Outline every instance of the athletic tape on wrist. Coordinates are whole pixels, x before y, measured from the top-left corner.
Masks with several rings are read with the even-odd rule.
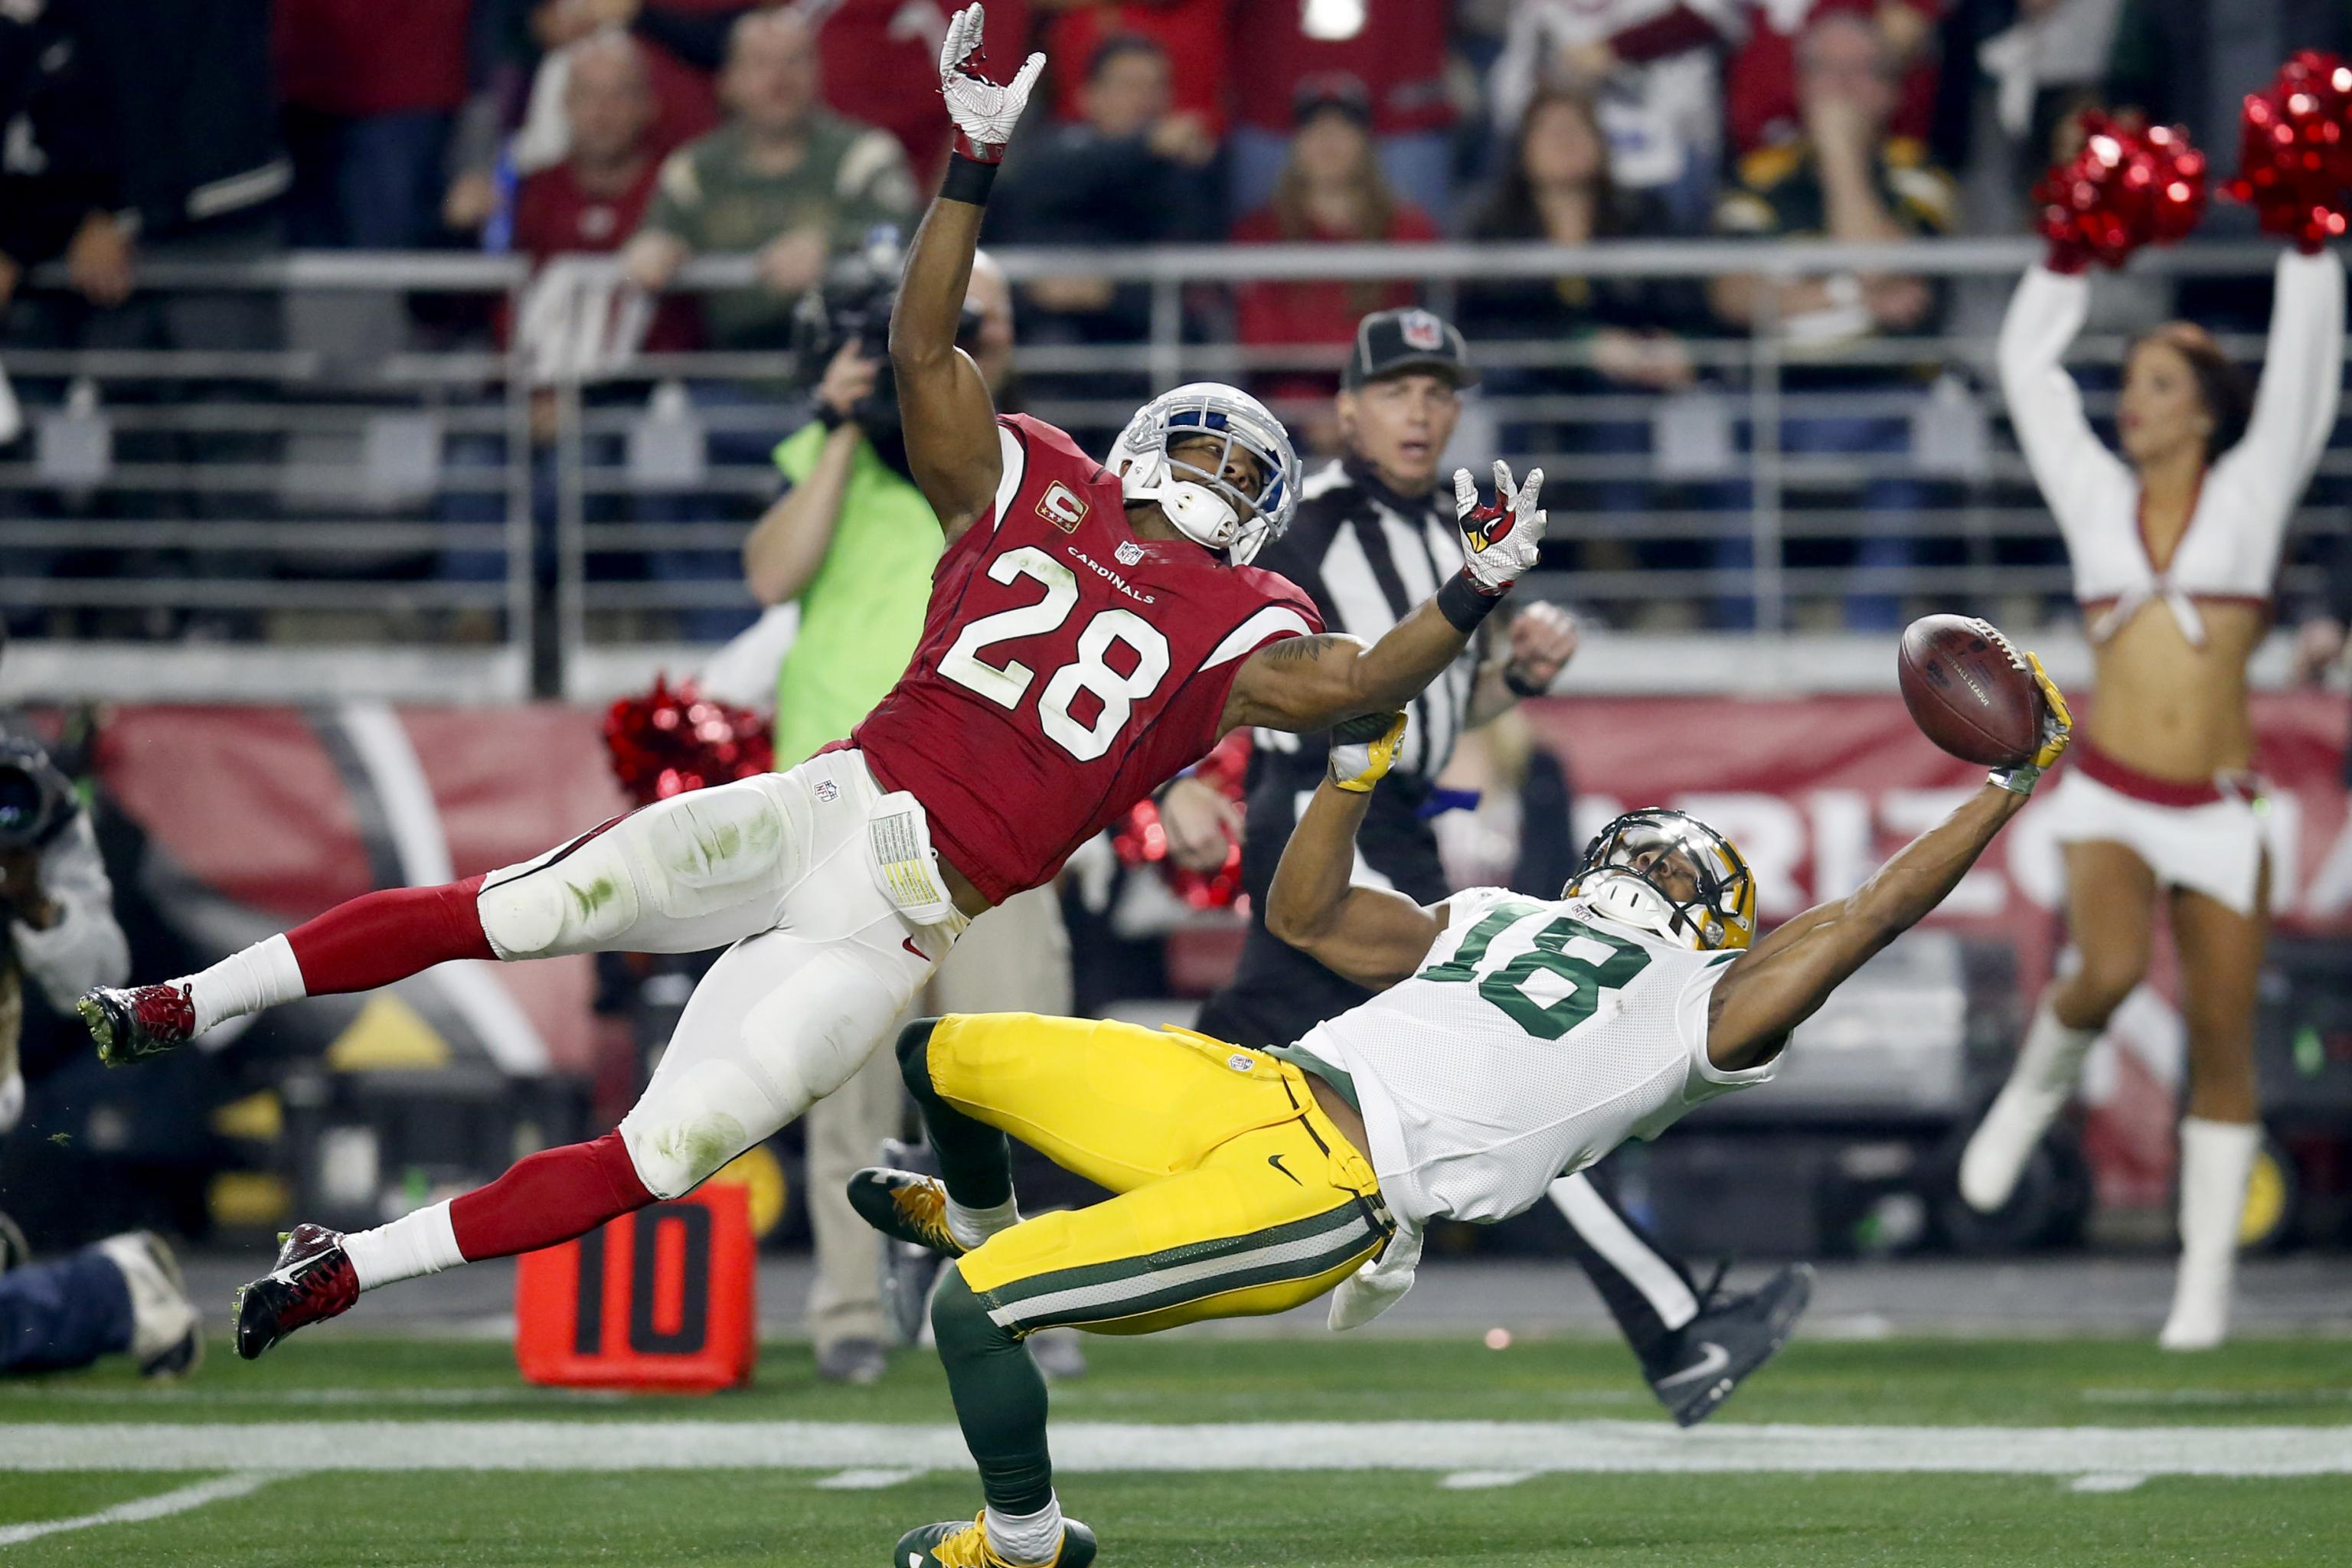
[[[1481,591],[1472,581],[1465,571],[1449,579],[1436,593],[1435,601],[1440,612],[1455,629],[1465,634],[1474,631],[1502,600],[1502,591],[1490,594]]]
[[[978,162],[959,153],[951,155],[940,194],[941,199],[984,206],[1001,164],[992,162]]]
[[[1525,676],[1514,666],[1506,664],[1502,675],[1502,679],[1507,690],[1519,698],[1533,698],[1546,694],[1549,689],[1549,683],[1536,680]]]

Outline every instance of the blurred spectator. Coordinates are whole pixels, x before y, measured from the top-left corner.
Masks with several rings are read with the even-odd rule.
[[[49,0],[27,0],[0,9],[0,132],[4,132],[8,154],[0,161],[0,315],[4,313],[25,273],[43,262],[68,253],[71,281],[85,296],[100,303],[116,303],[130,289],[129,247],[102,203],[112,180],[101,84],[61,5]]]
[[[0,1374],[27,1374],[77,1369],[110,1353],[129,1352],[136,1359],[142,1375],[156,1379],[184,1375],[200,1365],[204,1345],[202,1319],[186,1291],[177,1262],[162,1238],[143,1230],[109,1237],[66,1258],[36,1265],[26,1255],[21,1234],[5,1215],[0,1216]]]
[[[1732,55],[1727,68],[1726,121],[1735,157],[1763,147],[1797,142],[1809,133],[1800,83],[1799,39],[1822,17],[1842,16],[1874,24],[1895,83],[1888,121],[1895,135],[1924,140],[1932,127],[1937,92],[1936,30],[1951,0],[1749,0],[1751,25],[1746,42]]]
[[[1440,232],[1425,212],[1399,196],[1384,176],[1375,155],[1370,108],[1360,94],[1331,83],[1309,83],[1297,108],[1297,132],[1270,203],[1237,224],[1233,237],[1241,243],[1415,243],[1436,240]],[[1245,346],[1349,344],[1363,314],[1412,304],[1416,291],[1412,282],[1402,279],[1357,281],[1255,281],[1235,289],[1236,337]],[[1337,370],[1330,374],[1288,374],[1259,378],[1264,395],[1277,398],[1326,400],[1337,390]],[[1309,442],[1327,449],[1334,432],[1327,411],[1318,409],[1310,416]]]
[[[1949,231],[1957,216],[1955,187],[1917,142],[1890,130],[1902,89],[1902,68],[1874,19],[1848,11],[1829,11],[1812,23],[1798,44],[1805,138],[1748,153],[1718,207],[1718,227],[1727,234],[1760,237],[1810,236],[1851,242],[1883,242]],[[1780,447],[1789,454],[1908,455],[1912,404],[1899,390],[1913,384],[1905,371],[1833,363],[1843,347],[1874,336],[1926,330],[1937,300],[1930,282],[1911,275],[1838,276],[1779,282],[1744,274],[1714,279],[1708,293],[1717,313],[1730,325],[1752,329],[1768,310],[1790,361],[1782,383],[1790,393],[1877,389],[1885,412],[1792,413],[1781,422]],[[1884,535],[1864,539],[1850,563],[1867,568],[1908,566],[1917,556],[1912,531],[1924,496],[1918,481],[1879,461],[1864,485],[1863,504]],[[1859,630],[1895,626],[1900,607],[1891,595],[1862,593],[1846,600],[1846,620]],[[1722,542],[1717,565],[1747,567],[1747,541]],[[1797,565],[1829,563],[1803,556],[1801,541],[1790,552]]]
[[[901,143],[921,189],[935,184],[945,165],[950,127],[937,88],[937,60],[956,0],[815,0],[798,8],[817,32],[824,101],[837,111],[890,132]],[[630,26],[655,47],[663,65],[679,62],[706,73],[719,68],[730,26],[746,13],[769,8],[772,0],[555,0],[572,16]],[[997,0],[989,9],[990,34],[1019,42],[1030,35],[1027,0]],[[1008,72],[1024,54],[1017,47],[1003,53]],[[707,79],[700,91],[708,103]]]
[[[658,167],[649,138],[654,109],[647,67],[639,49],[625,35],[605,30],[569,47],[563,106],[569,153],[564,162],[524,177],[515,196],[514,248],[540,263],[560,253],[613,252],[635,233],[652,195]]]
[[[404,249],[422,248],[441,237],[443,201],[450,175],[452,132],[468,96],[470,32],[476,21],[476,0],[274,0],[274,43],[284,128],[296,174],[288,214],[289,240],[299,247]]]
[[[2294,649],[2294,671],[2298,681],[2318,685],[2344,672],[2352,657],[2352,534],[2340,534],[2330,542],[2326,593],[2324,602],[2297,627]],[[2343,761],[2343,773],[2347,785],[2352,785],[2352,749],[2347,749]]]
[[[1143,35],[1160,45],[1173,68],[1172,96],[1175,111],[1198,117],[1213,140],[1223,142],[1230,124],[1230,58],[1233,0],[1032,0],[1034,9],[1049,14],[1039,41],[1054,73],[1055,118],[1068,122],[1083,118],[1084,68],[1105,41],[1122,35]],[[1418,2],[1435,9],[1431,0]]]
[[[1319,79],[1346,77],[1357,83],[1370,102],[1381,167],[1399,193],[1443,222],[1452,209],[1451,130],[1458,117],[1445,81],[1449,58],[1447,6],[1435,1],[1375,7],[1361,0],[1318,5],[1294,0],[1235,0],[1232,31],[1233,103],[1237,121],[1232,138],[1232,211],[1245,215],[1267,200],[1286,158],[1292,126],[1290,110],[1303,86]]]
[[[635,0],[532,0],[529,30],[541,49],[551,55],[605,26],[629,26],[646,46],[649,82],[656,108],[649,140],[665,152],[715,131],[722,119],[714,76],[724,62],[730,28],[741,16],[765,5],[747,5],[744,0],[656,0],[649,5]],[[532,90],[532,121],[544,122],[560,99],[561,85],[541,80]]]
[[[1578,343],[1591,352],[1591,368],[1496,366],[1487,374],[1490,394],[1669,393],[1685,389],[1696,379],[1691,356],[1680,332],[1703,325],[1705,306],[1696,286],[1676,279],[1567,276],[1465,282],[1459,310],[1463,329],[1475,342],[1504,345]],[[1466,232],[1471,240],[1581,246],[1597,240],[1665,233],[1672,222],[1661,194],[1618,187],[1599,113],[1591,99],[1557,89],[1542,90],[1527,109],[1499,181],[1476,206]],[[1525,453],[1567,452],[1629,467],[1650,452],[1650,419],[1597,416],[1566,424],[1545,421],[1505,426],[1505,449]],[[1575,465],[1559,476],[1583,510],[1614,513],[1638,512],[1648,500],[1643,480],[1630,473],[1587,480],[1588,465]],[[1617,542],[1580,541],[1584,566],[1622,569],[1633,563]]]
[[[1088,65],[1081,122],[1052,127],[1031,141],[1017,143],[988,207],[985,236],[991,245],[1108,247],[1213,239],[1221,228],[1208,170],[1216,148],[1198,116],[1171,112],[1170,63],[1160,46],[1138,34],[1106,40]],[[1150,290],[1147,284],[1115,285],[1103,278],[1040,279],[1024,288],[1026,332],[1033,342],[1139,342],[1150,334]]]
[[[1488,78],[1490,110],[1499,134],[1510,134],[1543,90],[1571,90],[1590,96],[1608,144],[1610,167],[1620,189],[1659,193],[1675,225],[1686,231],[1702,229],[1707,220],[1721,162],[1722,97],[1717,51],[1747,37],[1748,0],[1528,0],[1514,9],[1506,47]]]
[[[624,264],[632,279],[651,291],[665,289],[687,258],[698,252],[754,254],[761,287],[706,294],[701,304],[706,338],[715,347],[736,350],[786,346],[793,302],[819,278],[829,254],[861,240],[877,224],[907,225],[917,206],[916,190],[902,152],[888,135],[835,115],[818,103],[818,60],[810,25],[793,12],[763,12],[744,16],[734,25],[721,88],[733,118],[719,130],[678,151],[663,165],[652,207],[625,252]]]
[[[1580,246],[1601,240],[1665,233],[1671,219],[1659,195],[1619,187],[1599,110],[1590,97],[1547,89],[1526,110],[1503,175],[1474,212],[1465,235],[1474,240]],[[1694,379],[1689,353],[1676,332],[1696,323],[1703,304],[1690,290],[1665,279],[1570,276],[1551,279],[1492,279],[1463,285],[1461,317],[1471,337],[1506,342],[1591,340],[1599,376],[1608,383],[1657,391],[1680,389]]]

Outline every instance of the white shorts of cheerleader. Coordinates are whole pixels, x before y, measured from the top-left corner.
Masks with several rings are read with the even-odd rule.
[[[2133,851],[2151,870],[2160,887],[2199,892],[2247,917],[2255,912],[2265,842],[2258,795],[2252,792],[2218,791],[2218,798],[2193,805],[2159,804],[2135,796],[2069,766],[2049,802],[2053,840],[2061,845],[2094,841],[2116,843]]]
[[[684,794],[626,815],[531,860],[488,875],[477,905],[492,949],[510,961],[604,951],[679,953],[728,948],[696,987],[645,1092],[619,1127],[640,1179],[659,1197],[680,1195],[843,1085],[873,1055],[968,922],[944,900],[921,810],[910,795],[884,794],[855,749],[819,754],[791,770]]]

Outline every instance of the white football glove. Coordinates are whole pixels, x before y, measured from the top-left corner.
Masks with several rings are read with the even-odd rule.
[[[973,62],[985,58],[982,45],[984,8],[975,3],[956,13],[950,20],[940,56],[941,93],[957,132],[955,151],[972,161],[990,163],[1001,162],[1013,128],[1024,111],[1032,89],[1046,60],[1042,53],[1032,53],[1009,85],[1000,86],[979,75]]]
[[[1454,478],[1457,522],[1464,535],[1466,572],[1479,591],[1489,595],[1500,595],[1537,563],[1548,516],[1536,503],[1543,477],[1541,468],[1531,470],[1524,485],[1515,487],[1508,464],[1497,459],[1493,466],[1496,497],[1492,504],[1481,505],[1476,486],[1466,469],[1457,469]]]

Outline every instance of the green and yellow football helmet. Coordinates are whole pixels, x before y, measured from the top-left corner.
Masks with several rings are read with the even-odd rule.
[[[1592,840],[1560,896],[1589,900],[1600,915],[1701,951],[1743,950],[1752,942],[1757,929],[1754,879],[1748,863],[1727,838],[1685,812],[1653,806],[1624,814],[1607,824]]]

